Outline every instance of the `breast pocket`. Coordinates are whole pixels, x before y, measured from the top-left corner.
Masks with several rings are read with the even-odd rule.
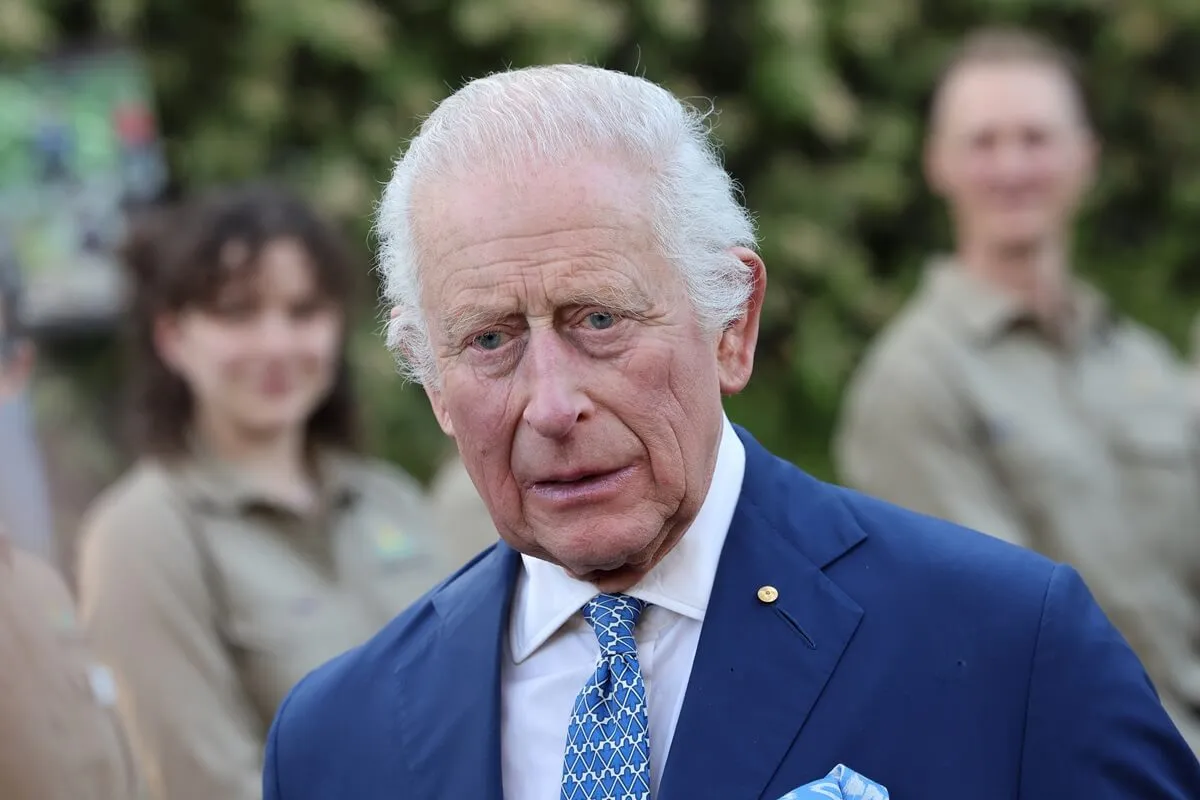
[[[1046,425],[1026,431],[1017,431],[992,443],[992,454],[1005,486],[1025,512],[1040,518],[1065,503],[1095,503],[1113,490],[1112,479],[1104,444],[1095,435],[1077,430],[1076,426],[1065,420],[1058,424]]]
[[[1198,560],[1194,543],[1200,532],[1200,475],[1197,468],[1196,434],[1189,412],[1182,406],[1159,408],[1156,413],[1133,416],[1114,430],[1112,442],[1113,451],[1121,476],[1121,495],[1132,519],[1136,519],[1142,539],[1163,551],[1164,556],[1173,558],[1189,553],[1192,561]]]
[[[1191,469],[1195,458],[1195,429],[1187,414],[1178,409],[1162,408],[1157,414],[1137,414],[1117,425],[1113,434],[1113,452],[1120,461],[1134,468],[1161,469],[1166,470]]]
[[[233,658],[253,701],[268,721],[290,689],[311,670],[359,643],[367,635],[356,615],[349,611],[341,598],[327,593],[280,593],[268,599],[261,599],[255,604],[246,604],[233,614],[228,625]]]

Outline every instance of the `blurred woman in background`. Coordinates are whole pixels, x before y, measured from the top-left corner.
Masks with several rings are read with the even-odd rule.
[[[347,323],[353,300],[351,268],[337,235],[300,200],[268,186],[224,191],[192,206],[167,213],[132,235],[125,257],[132,273],[132,335],[142,458],[90,511],[82,533],[79,580],[82,617],[100,655],[116,674],[119,704],[154,795],[162,800],[246,800],[259,797],[264,737],[278,705],[292,686],[318,664],[364,641],[448,572],[420,488],[405,474],[356,454],[355,411],[346,361]]]

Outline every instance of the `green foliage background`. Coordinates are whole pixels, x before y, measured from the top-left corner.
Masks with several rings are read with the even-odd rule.
[[[400,146],[432,104],[466,79],[507,66],[573,60],[636,71],[688,97],[714,97],[719,114],[716,132],[759,220],[770,280],[759,363],[751,389],[729,403],[730,413],[778,452],[828,476],[827,442],[842,386],[865,344],[911,289],[923,259],[948,244],[943,214],[923,188],[918,167],[923,113],[933,72],[964,31],[981,23],[1019,23],[1052,35],[1080,54],[1094,91],[1096,117],[1106,145],[1104,170],[1079,235],[1078,268],[1112,293],[1119,305],[1184,346],[1200,292],[1200,6],[1195,0],[198,0],[5,0],[0,5],[0,57],[12,61],[38,57],[81,38],[108,34],[133,41],[149,57],[173,173],[185,189],[270,173],[295,181],[354,231],[369,265],[369,214]],[[418,388],[401,386],[379,339],[380,321],[366,318],[355,346],[378,450],[425,478],[447,448]]]

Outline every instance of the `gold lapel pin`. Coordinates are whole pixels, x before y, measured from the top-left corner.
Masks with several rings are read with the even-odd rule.
[[[766,585],[759,588],[757,592],[757,596],[760,601],[765,604],[770,604],[775,602],[779,596],[778,590],[774,586]]]

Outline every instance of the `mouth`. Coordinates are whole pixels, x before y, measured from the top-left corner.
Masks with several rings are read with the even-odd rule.
[[[549,485],[577,483],[602,478],[620,470],[596,469],[583,469],[573,471],[557,473],[543,478],[534,482],[533,485]]]
[[[613,470],[582,470],[561,473],[530,483],[528,489],[531,495],[555,505],[573,505],[578,503],[593,502],[618,494],[629,481],[634,471],[634,467],[624,467]]]

